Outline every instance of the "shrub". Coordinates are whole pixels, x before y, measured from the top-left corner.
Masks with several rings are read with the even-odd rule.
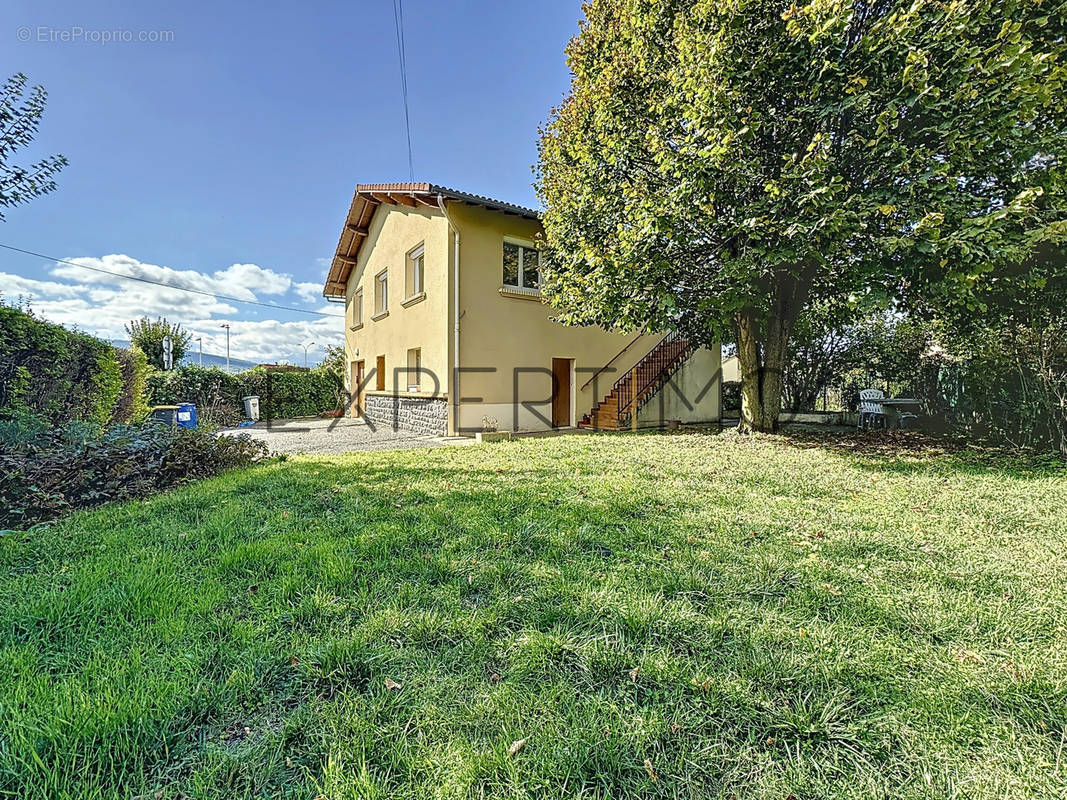
[[[959,429],[983,439],[1029,449],[1049,449],[1067,458],[1067,321],[1053,320],[1041,327],[1007,325],[1001,329],[976,332],[952,343],[953,352],[959,354],[955,360],[946,364],[940,375],[939,388],[954,402],[954,421]]]
[[[337,407],[336,383],[331,373],[323,369],[305,370],[283,370],[256,368],[240,374],[244,394],[254,394],[260,397],[261,412],[264,418],[269,419],[305,416],[314,416]]]
[[[256,368],[232,375],[220,369],[186,365],[166,372],[154,370],[148,376],[149,405],[171,405],[183,402],[196,403],[200,418],[213,425],[230,426],[244,419],[243,396],[259,395],[261,416],[265,419],[312,416],[338,408],[337,379],[326,369],[305,370],[298,368]]]
[[[128,350],[119,348],[115,351],[121,371],[122,388],[109,421],[113,423],[125,423],[142,419],[147,412],[146,395],[146,385],[148,366],[145,354],[139,348],[133,347]]]
[[[195,479],[208,477],[224,470],[254,463],[268,456],[267,446],[245,435],[216,437],[202,431],[175,429],[149,423],[138,425],[116,425],[101,433],[89,423],[73,423],[64,427],[45,431],[22,428],[17,436],[0,434],[0,527],[23,527],[75,510],[111,501],[146,496]]]
[[[84,420],[99,425],[105,424],[113,417],[115,406],[123,390],[122,370],[115,348],[100,339],[37,319],[27,311],[0,304],[0,417],[17,417],[28,412],[37,415],[52,425],[60,425],[70,420]]]
[[[741,408],[741,383],[738,381],[724,381],[722,385],[722,410],[732,412],[740,412]]]
[[[239,378],[218,368],[206,368],[195,365],[186,365],[170,371],[150,370],[147,377],[147,392],[149,405],[173,405],[184,402],[194,403],[197,407],[199,418],[210,424],[222,426],[234,425],[244,418],[241,402],[242,384]]]

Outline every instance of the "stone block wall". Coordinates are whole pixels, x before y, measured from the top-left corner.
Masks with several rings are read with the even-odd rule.
[[[448,407],[447,400],[443,398],[434,398],[385,395],[365,395],[364,400],[364,416],[375,425],[427,435],[442,436],[447,435]]]

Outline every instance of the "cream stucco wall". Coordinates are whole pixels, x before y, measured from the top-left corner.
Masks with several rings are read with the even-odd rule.
[[[721,390],[722,376],[721,347],[716,347],[709,349],[701,348],[692,355],[671,378],[669,382],[641,408],[637,416],[638,427],[658,427],[666,424],[668,420],[678,420],[684,424],[718,421],[720,417]]]
[[[456,397],[449,396],[454,374],[454,240],[445,217],[435,208],[381,205],[374,215],[346,290],[346,343],[349,365],[362,358],[368,375],[380,354],[386,356],[387,392],[407,390],[403,373],[394,387],[394,368],[407,366],[407,350],[421,347],[423,368],[438,377],[437,396],[449,397],[449,432],[481,431],[484,417],[495,419],[501,430],[527,430],[551,427],[552,358],[572,359],[570,424],[575,424],[661,339],[661,335],[620,334],[593,327],[568,327],[551,320],[553,310],[538,299],[509,297],[501,293],[504,237],[535,242],[541,225],[535,220],[450,201],[447,210],[460,235],[459,340],[459,415],[454,419]],[[420,243],[425,247],[425,299],[404,308],[406,254]],[[374,320],[374,277],[385,267],[389,276],[389,316]],[[718,350],[713,357],[697,355],[687,373],[689,382],[698,381],[700,374],[719,370]],[[718,385],[705,395],[697,413],[702,421],[718,418]],[[363,288],[363,326],[354,332],[354,294]],[[433,394],[433,381],[423,378],[420,395]],[[626,347],[626,352],[615,360],[609,372],[592,377]],[[696,419],[675,415],[667,418]]]
[[[440,211],[432,208],[383,205],[374,214],[356,266],[351,275],[346,292],[346,352],[350,367],[346,380],[351,379],[351,364],[358,360],[365,360],[365,376],[375,368],[377,357],[384,354],[387,374],[386,389],[406,392],[408,376],[402,371],[398,376],[394,370],[407,367],[409,349],[420,348],[422,352],[422,367],[439,379],[438,396],[448,392],[449,360],[448,337],[450,269],[449,237],[446,221]],[[407,254],[421,243],[425,249],[424,298],[405,307],[405,275]],[[388,316],[375,320],[374,280],[383,268],[388,271]],[[363,326],[354,332],[355,317],[354,296],[361,287],[363,291]],[[432,395],[434,387],[432,378],[424,374],[420,382],[420,395]],[[373,391],[376,385],[372,378],[368,388]]]
[[[550,428],[552,380],[550,373],[553,358],[573,359],[571,421],[573,425],[611,390],[612,383],[655,345],[660,336],[644,336],[612,366],[618,371],[598,377],[595,396],[592,385],[581,387],[635,337],[592,327],[568,327],[551,320],[552,309],[538,300],[502,296],[503,242],[505,237],[534,242],[541,229],[537,221],[454,203],[448,209],[461,235],[460,324],[460,423],[466,430],[481,430],[483,415],[496,419],[501,430]],[[496,371],[471,373],[466,370],[488,368]]]

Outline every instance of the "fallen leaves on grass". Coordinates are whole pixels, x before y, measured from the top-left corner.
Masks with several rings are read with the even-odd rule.
[[[385,679],[385,685],[387,689],[392,690],[398,690],[402,688],[402,685],[391,678],[387,676]]]
[[[513,757],[526,746],[527,739],[523,738],[512,743],[507,752],[508,757]]]
[[[645,758],[643,764],[644,762],[644,767],[651,781],[655,784],[658,780],[658,776],[649,758]]]

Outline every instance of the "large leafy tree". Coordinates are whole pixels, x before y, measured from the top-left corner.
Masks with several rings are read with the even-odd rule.
[[[169,336],[172,342],[172,358],[175,365],[179,363],[187,351],[193,335],[183,328],[180,323],[170,323],[165,317],[152,320],[146,316],[126,323],[125,329],[132,343],[144,353],[149,364],[157,369],[163,369],[163,343],[165,338]]]
[[[543,288],[566,322],[685,331],[703,341],[736,340],[742,371],[742,429],[772,430],[776,427],[789,340],[799,314],[809,305],[873,288],[906,304],[917,302],[979,311],[975,291],[1018,274],[1004,266],[1020,263],[1038,242],[1065,235],[1062,181],[1067,107],[1064,4],[1037,0],[815,0],[793,3],[770,0],[590,0],[581,29],[566,51],[574,77],[570,93],[542,131],[538,185],[553,262],[543,272]]]
[[[8,79],[0,89],[0,208],[15,206],[52,191],[56,188],[54,177],[67,163],[66,158],[60,155],[51,156],[25,167],[12,163],[14,152],[32,143],[45,107],[47,93],[41,86],[34,87],[26,98],[27,77],[20,73]],[[5,219],[0,211],[0,221]]]

